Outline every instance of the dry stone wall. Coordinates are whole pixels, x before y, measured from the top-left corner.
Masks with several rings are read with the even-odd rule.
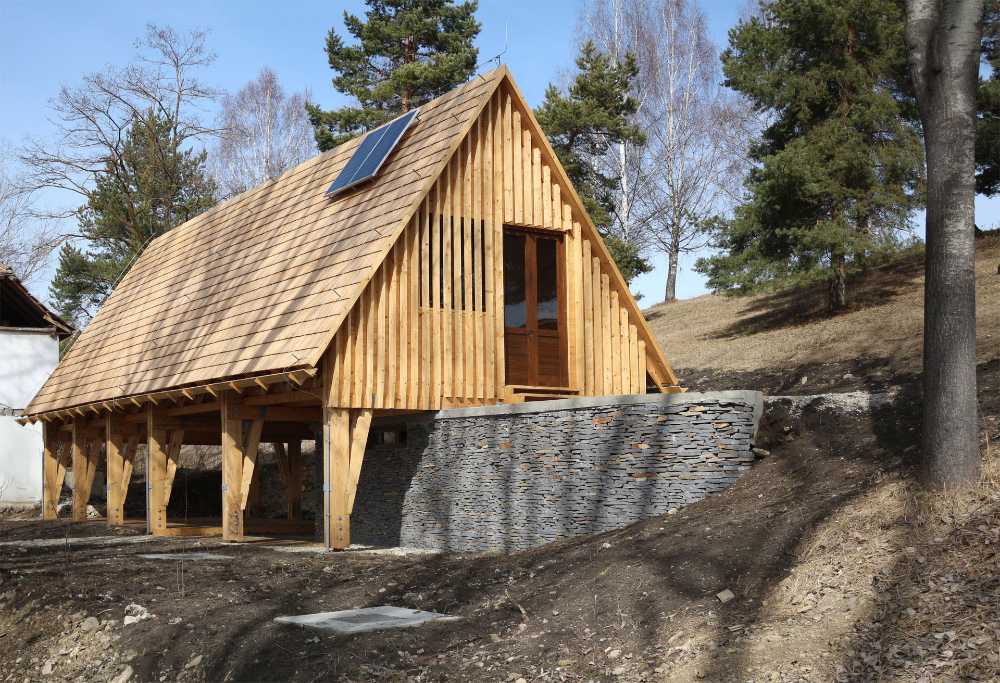
[[[444,411],[428,415],[377,419],[373,424],[352,516],[352,541],[363,544],[408,546],[453,551],[508,551],[528,548],[567,537],[611,530],[698,500],[732,485],[753,462],[752,443],[763,405],[758,392],[719,392],[708,394],[684,394],[588,398]],[[380,431],[405,432],[405,444],[378,444]]]

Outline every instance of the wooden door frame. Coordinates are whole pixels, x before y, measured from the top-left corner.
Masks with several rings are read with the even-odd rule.
[[[567,300],[567,246],[566,231],[506,222],[502,226],[501,236],[505,237],[508,232],[521,234],[526,237],[524,254],[525,308],[526,333],[529,337],[528,350],[528,361],[533,385],[538,385],[538,361],[537,268],[537,254],[536,247],[538,238],[550,239],[556,242],[556,284],[558,304],[557,313],[557,332],[559,339],[560,383],[552,386],[567,386],[569,381],[568,335],[572,332],[568,329]],[[509,329],[514,335],[519,333],[519,328],[507,328],[505,320],[503,326],[505,343]],[[506,271],[502,269],[500,287],[506,286]],[[504,383],[509,386],[514,384],[508,379],[506,366],[504,372]],[[501,239],[501,255],[500,262],[503,263],[503,243]]]

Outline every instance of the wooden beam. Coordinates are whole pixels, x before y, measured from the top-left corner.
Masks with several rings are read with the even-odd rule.
[[[124,440],[120,416],[110,412],[105,416],[106,434],[106,469],[107,483],[106,492],[107,514],[107,522],[109,526],[120,525],[124,520],[124,499],[122,485],[124,470]]]
[[[291,390],[289,391],[274,392],[264,395],[246,397],[243,401],[244,406],[253,406],[272,405],[288,403],[312,403],[321,404],[321,400],[317,393],[301,390]]]
[[[264,423],[264,419],[259,417],[252,421],[244,442],[241,481],[240,510],[246,511],[250,495],[250,491],[254,476],[261,435]]]
[[[350,465],[350,410],[339,408],[327,408],[325,412],[323,441],[324,485],[324,540],[327,548],[341,550],[350,545],[349,511],[347,507],[347,495]]]
[[[321,409],[309,406],[292,407],[278,406],[263,407],[259,406],[248,406],[244,404],[239,410],[239,416],[243,419],[253,420],[260,419],[271,422],[319,422],[323,419]]]
[[[172,493],[172,488],[177,470],[180,451],[183,444],[185,429],[173,429],[169,431],[169,440],[167,450],[167,467],[164,488],[164,506],[168,506]]]
[[[241,499],[242,489],[243,455],[242,421],[239,415],[240,397],[236,392],[225,392],[221,398],[222,464],[222,490],[223,540],[236,541],[242,540],[244,533],[244,518]]]
[[[140,436],[136,431],[126,439],[125,446],[125,451],[123,455],[123,471],[120,484],[121,488],[120,500],[123,508],[126,500],[130,485],[136,456],[138,443]]]
[[[146,465],[147,495],[147,531],[153,535],[164,535],[167,528],[167,492],[169,436],[167,429],[163,422],[162,413],[147,405],[147,461]]]
[[[93,442],[92,430],[87,429],[85,425],[78,421],[73,421],[72,428],[71,454],[73,473],[73,497],[72,512],[74,521],[87,521],[87,507],[89,502],[93,480],[96,470],[96,448]]]
[[[58,425],[47,422],[43,424],[43,495],[42,520],[53,520],[57,518],[59,498],[65,473],[65,466],[58,452]]]
[[[357,488],[360,477],[366,446],[373,414],[372,409],[351,410],[350,435],[350,462],[349,479],[347,485],[347,498],[346,509],[349,516],[353,511]]]

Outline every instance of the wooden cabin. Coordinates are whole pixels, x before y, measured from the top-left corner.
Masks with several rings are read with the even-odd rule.
[[[678,382],[620,274],[531,111],[505,66],[475,79],[395,121],[291,169],[277,179],[219,205],[152,241],[30,404],[25,414],[46,424],[45,517],[52,517],[66,466],[91,476],[75,476],[74,515],[82,519],[97,457],[104,446],[108,471],[108,522],[120,523],[137,443],[147,442],[147,524],[153,534],[173,533],[165,514],[181,444],[222,444],[223,537],[238,540],[253,523],[246,515],[260,442],[276,443],[292,516],[301,495],[301,441],[322,437],[325,541],[335,549],[348,545],[350,516],[372,414],[579,396],[679,391]]]

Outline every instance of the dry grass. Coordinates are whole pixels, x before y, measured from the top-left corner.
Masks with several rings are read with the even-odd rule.
[[[893,370],[905,372],[919,369],[922,346],[923,277],[921,256],[911,256],[854,279],[848,294],[854,299],[849,311],[832,317],[826,314],[824,287],[751,297],[707,295],[671,304],[659,304],[645,313],[668,358],[676,369],[715,368],[722,370],[748,371],[854,360],[865,355],[889,360]],[[982,363],[1000,357],[1000,275],[996,272],[1000,261],[1000,237],[991,236],[980,239],[977,245],[977,287],[979,359]]]

